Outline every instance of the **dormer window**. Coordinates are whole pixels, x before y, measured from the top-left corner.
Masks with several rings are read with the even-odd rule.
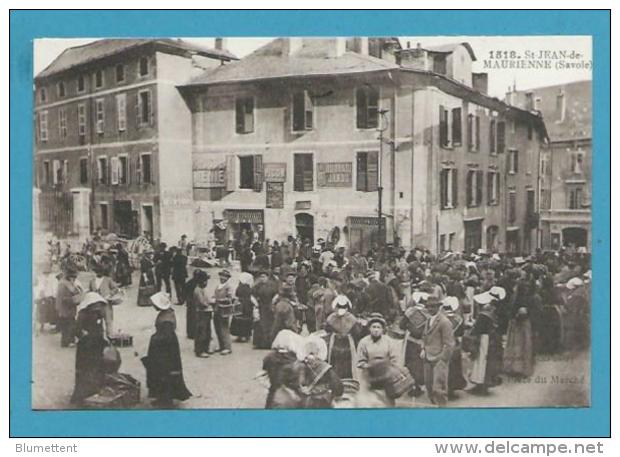
[[[57,87],[58,91],[58,97],[60,98],[65,96],[65,86],[63,81],[59,82]]]
[[[117,64],[115,70],[116,78],[116,82],[119,83],[124,81],[125,79],[125,68],[123,64]]]
[[[433,71],[436,73],[442,74],[446,74],[447,71],[446,66],[446,59],[444,55],[437,55],[433,57]]]
[[[141,57],[139,63],[139,75],[142,76],[147,76],[149,73],[149,62],[147,57]]]
[[[80,92],[84,92],[85,88],[85,79],[83,75],[81,75],[78,77],[77,84],[77,91]]]
[[[103,71],[102,70],[98,70],[95,74],[95,86],[96,88],[100,88],[103,87],[104,81]]]

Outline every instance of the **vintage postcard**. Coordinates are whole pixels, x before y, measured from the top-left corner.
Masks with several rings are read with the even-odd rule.
[[[33,222],[32,409],[245,409],[590,407],[591,391],[592,185],[592,40],[590,36],[439,36],[201,37],[38,39],[34,41]]]

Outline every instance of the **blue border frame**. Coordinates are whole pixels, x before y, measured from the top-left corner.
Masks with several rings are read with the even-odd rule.
[[[610,11],[604,11],[322,11],[72,11],[12,11],[10,15],[10,231],[10,305],[11,309],[10,324],[10,435],[14,437],[113,436],[139,436],[152,437],[175,436],[199,437],[208,436],[407,436],[428,437],[489,436],[590,437],[610,435],[610,225]],[[242,410],[119,411],[39,412],[31,410],[31,288],[32,170],[32,40],[39,37],[233,36],[332,35],[360,35],[368,35],[592,35],[594,48],[593,99],[594,104],[593,201],[593,276],[597,287],[593,289],[592,350],[592,407],[581,409],[559,408],[555,409],[379,410],[282,411]]]

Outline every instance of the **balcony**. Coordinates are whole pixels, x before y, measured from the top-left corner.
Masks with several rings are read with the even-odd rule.
[[[553,209],[549,210],[541,210],[540,215],[541,221],[567,222],[586,223],[591,223],[591,211],[588,209]]]

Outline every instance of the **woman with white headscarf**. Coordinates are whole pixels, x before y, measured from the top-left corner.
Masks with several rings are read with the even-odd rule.
[[[269,380],[269,388],[266,401],[266,409],[292,408],[297,406],[299,398],[296,392],[298,385],[298,381],[294,375],[295,371],[293,368],[298,359],[298,354],[301,354],[301,349],[303,338],[296,333],[288,329],[284,329],[279,332],[274,339],[272,345],[272,351],[263,358],[263,371],[266,373]]]
[[[332,366],[326,360],[328,351],[325,341],[317,336],[311,335],[304,339],[301,351],[301,358],[303,358],[301,366],[299,395],[301,399],[300,407],[305,408],[331,408],[335,398],[342,396],[344,389],[342,381]]]
[[[363,330],[357,319],[352,313],[352,307],[351,302],[346,295],[338,295],[332,302],[332,307],[335,311],[329,315],[326,320],[327,342],[328,351],[327,358],[327,362],[331,364],[340,378],[345,379],[352,379],[357,378],[357,371],[355,368],[357,364],[356,353],[357,355],[357,344],[362,335]]]

